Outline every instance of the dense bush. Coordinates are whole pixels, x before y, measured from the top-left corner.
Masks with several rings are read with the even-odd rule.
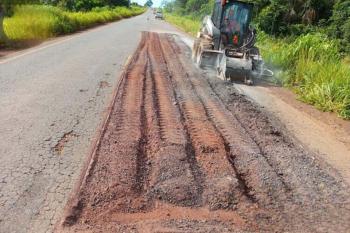
[[[40,1],[51,5],[62,7],[71,11],[89,11],[97,7],[102,7],[107,6],[111,7],[120,6],[129,6],[129,1],[127,0],[42,0]]]
[[[267,6],[262,9],[259,13],[256,21],[259,27],[264,31],[270,34],[286,34],[288,30],[288,25],[286,21],[283,18],[287,11],[288,10],[286,6],[276,3]]]
[[[330,36],[336,38],[340,39],[341,43],[342,49],[345,52],[350,53],[350,0],[337,0],[334,6],[333,14],[330,20],[331,23],[328,31]]]
[[[255,3],[256,7],[256,21],[258,25],[259,23],[261,29],[270,34],[277,35],[285,35],[292,34],[294,25],[319,25],[323,23],[329,19],[331,15],[332,9],[334,2],[333,0],[310,0],[304,1],[298,0],[294,1],[276,0],[252,0],[251,2]]]

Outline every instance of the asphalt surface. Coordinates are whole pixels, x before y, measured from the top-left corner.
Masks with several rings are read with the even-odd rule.
[[[177,30],[165,22],[153,19],[152,13],[147,13],[140,16],[106,25],[87,31],[54,40],[41,45],[0,60],[0,226],[0,232],[8,233],[13,232],[51,232],[55,223],[62,213],[63,208],[78,177],[96,130],[99,125],[105,109],[110,99],[113,88],[116,84],[127,59],[135,50],[141,37],[141,31],[148,31],[177,32]]]

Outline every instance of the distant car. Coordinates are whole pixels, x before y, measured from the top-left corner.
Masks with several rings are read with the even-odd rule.
[[[163,20],[164,19],[163,14],[162,12],[157,12],[155,15],[155,19],[159,19]]]

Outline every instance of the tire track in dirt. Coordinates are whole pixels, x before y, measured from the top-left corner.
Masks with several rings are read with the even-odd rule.
[[[118,213],[126,213],[131,222],[144,217],[143,212],[148,212],[153,214],[169,212],[178,217],[188,213],[195,222],[201,216],[211,219],[227,218],[227,214],[223,212],[218,212],[213,216],[209,215],[206,209],[187,211],[182,207],[198,207],[202,206],[203,179],[202,172],[195,158],[194,147],[189,139],[188,133],[183,121],[180,109],[176,101],[175,95],[161,47],[159,36],[153,33],[144,33],[138,50],[129,66],[118,94],[116,103],[112,110],[112,114],[101,140],[94,163],[81,187],[75,203],[65,217],[63,227],[57,231],[68,232],[85,231],[90,228],[96,229],[105,228],[104,222],[111,222],[121,218]],[[231,222],[237,222],[241,225],[240,217],[234,214]],[[160,220],[168,217],[159,215]],[[173,207],[164,205],[166,203],[173,205]],[[218,166],[215,172],[219,172]],[[167,229],[162,227],[158,229]]]
[[[205,187],[203,193],[203,204],[208,205],[210,209],[229,208],[233,208],[242,198],[243,193],[236,175],[227,158],[227,153],[225,147],[225,143],[206,113],[205,106],[197,96],[191,84],[186,76],[187,75],[181,64],[174,57],[178,51],[173,50],[172,46],[165,36],[163,36],[161,45],[171,77],[177,97],[193,147],[194,147],[195,157],[202,171],[205,178]]]
[[[77,187],[78,192],[74,194],[67,206],[67,211],[61,224],[56,228],[56,232],[246,232],[279,232],[290,231],[315,232],[316,227],[309,227],[299,214],[287,214],[289,208],[293,210],[297,206],[289,203],[299,201],[287,178],[281,175],[277,165],[270,160],[264,149],[242,121],[213,88],[210,82],[194,69],[184,51],[187,51],[170,35],[144,32],[139,46],[122,77],[110,114],[89,166],[82,174],[82,180]]]
[[[229,117],[225,118],[218,115],[211,117],[219,127],[224,119],[231,119],[235,126],[225,127],[221,128],[223,136],[233,132],[249,142],[248,148],[255,148],[258,153],[254,156],[232,158],[232,165],[242,171],[243,178],[254,184],[253,188],[259,190],[259,183],[263,189],[257,200],[261,207],[267,207],[274,223],[275,229],[280,225],[280,231],[284,231],[289,227],[295,231],[322,232],[331,225],[332,218],[344,223],[349,221],[349,214],[345,214],[349,205],[349,195],[343,191],[348,188],[334,175],[334,172],[322,161],[317,160],[309,151],[294,142],[289,136],[282,133],[283,127],[277,122],[272,125],[271,120],[247,99],[239,95],[222,82],[202,75],[198,72],[194,72],[188,61],[189,55],[179,55],[179,60],[188,72],[188,77],[197,89],[197,93],[208,105],[207,112],[226,113]],[[185,46],[180,47],[181,41],[170,43],[177,54],[186,52]],[[253,176],[247,175],[245,168],[247,172],[256,172]],[[254,182],[254,177],[258,177],[258,183]],[[173,42],[174,36],[167,36]],[[225,110],[216,112],[219,107]],[[231,129],[228,133],[224,132],[225,129]],[[258,162],[252,164],[255,158]],[[330,227],[334,229],[341,225]],[[323,212],[329,213],[326,217]],[[227,140],[227,145],[231,147],[235,144],[230,146]],[[345,229],[342,225],[339,229]],[[213,101],[208,101],[210,97]],[[327,183],[328,187],[323,186]],[[254,195],[257,193],[252,190]]]
[[[254,202],[255,200],[264,205],[270,204],[277,199],[284,200],[285,194],[288,189],[280,178],[274,171],[272,167],[263,158],[258,147],[245,131],[240,124],[213,93],[206,81],[202,78],[190,68],[188,66],[188,61],[182,56],[178,56],[181,52],[174,42],[168,42],[167,50],[171,54],[177,54],[177,60],[182,68],[185,75],[183,82],[188,82],[191,89],[199,99],[204,108],[205,113],[213,126],[223,140],[227,150],[227,155],[226,159],[231,162],[232,166],[236,172],[238,178],[244,188],[244,192],[248,198]],[[172,40],[169,36],[164,36],[166,41]],[[258,174],[263,174],[267,177],[262,177]]]
[[[174,98],[172,94],[172,90],[166,77],[167,75],[166,66],[161,61],[161,55],[159,51],[160,42],[157,34],[150,34],[150,41],[153,41],[150,45],[151,75],[153,80],[155,109],[158,114],[158,121],[160,142],[160,146],[154,155],[152,170],[151,185],[152,189],[151,191],[159,199],[169,201],[170,203],[188,205],[195,205],[198,199],[198,194],[200,191],[200,186],[196,180],[194,172],[187,155],[187,141],[183,125],[180,119],[180,114],[176,105],[174,105]]]

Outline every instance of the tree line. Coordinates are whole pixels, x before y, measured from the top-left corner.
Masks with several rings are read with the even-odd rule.
[[[57,6],[73,11],[88,11],[94,8],[99,7],[104,7],[109,6],[107,7],[122,6],[129,6],[131,1],[127,0],[0,0],[0,6],[5,13],[10,14],[11,14],[11,8],[16,5],[21,4],[43,4]]]

